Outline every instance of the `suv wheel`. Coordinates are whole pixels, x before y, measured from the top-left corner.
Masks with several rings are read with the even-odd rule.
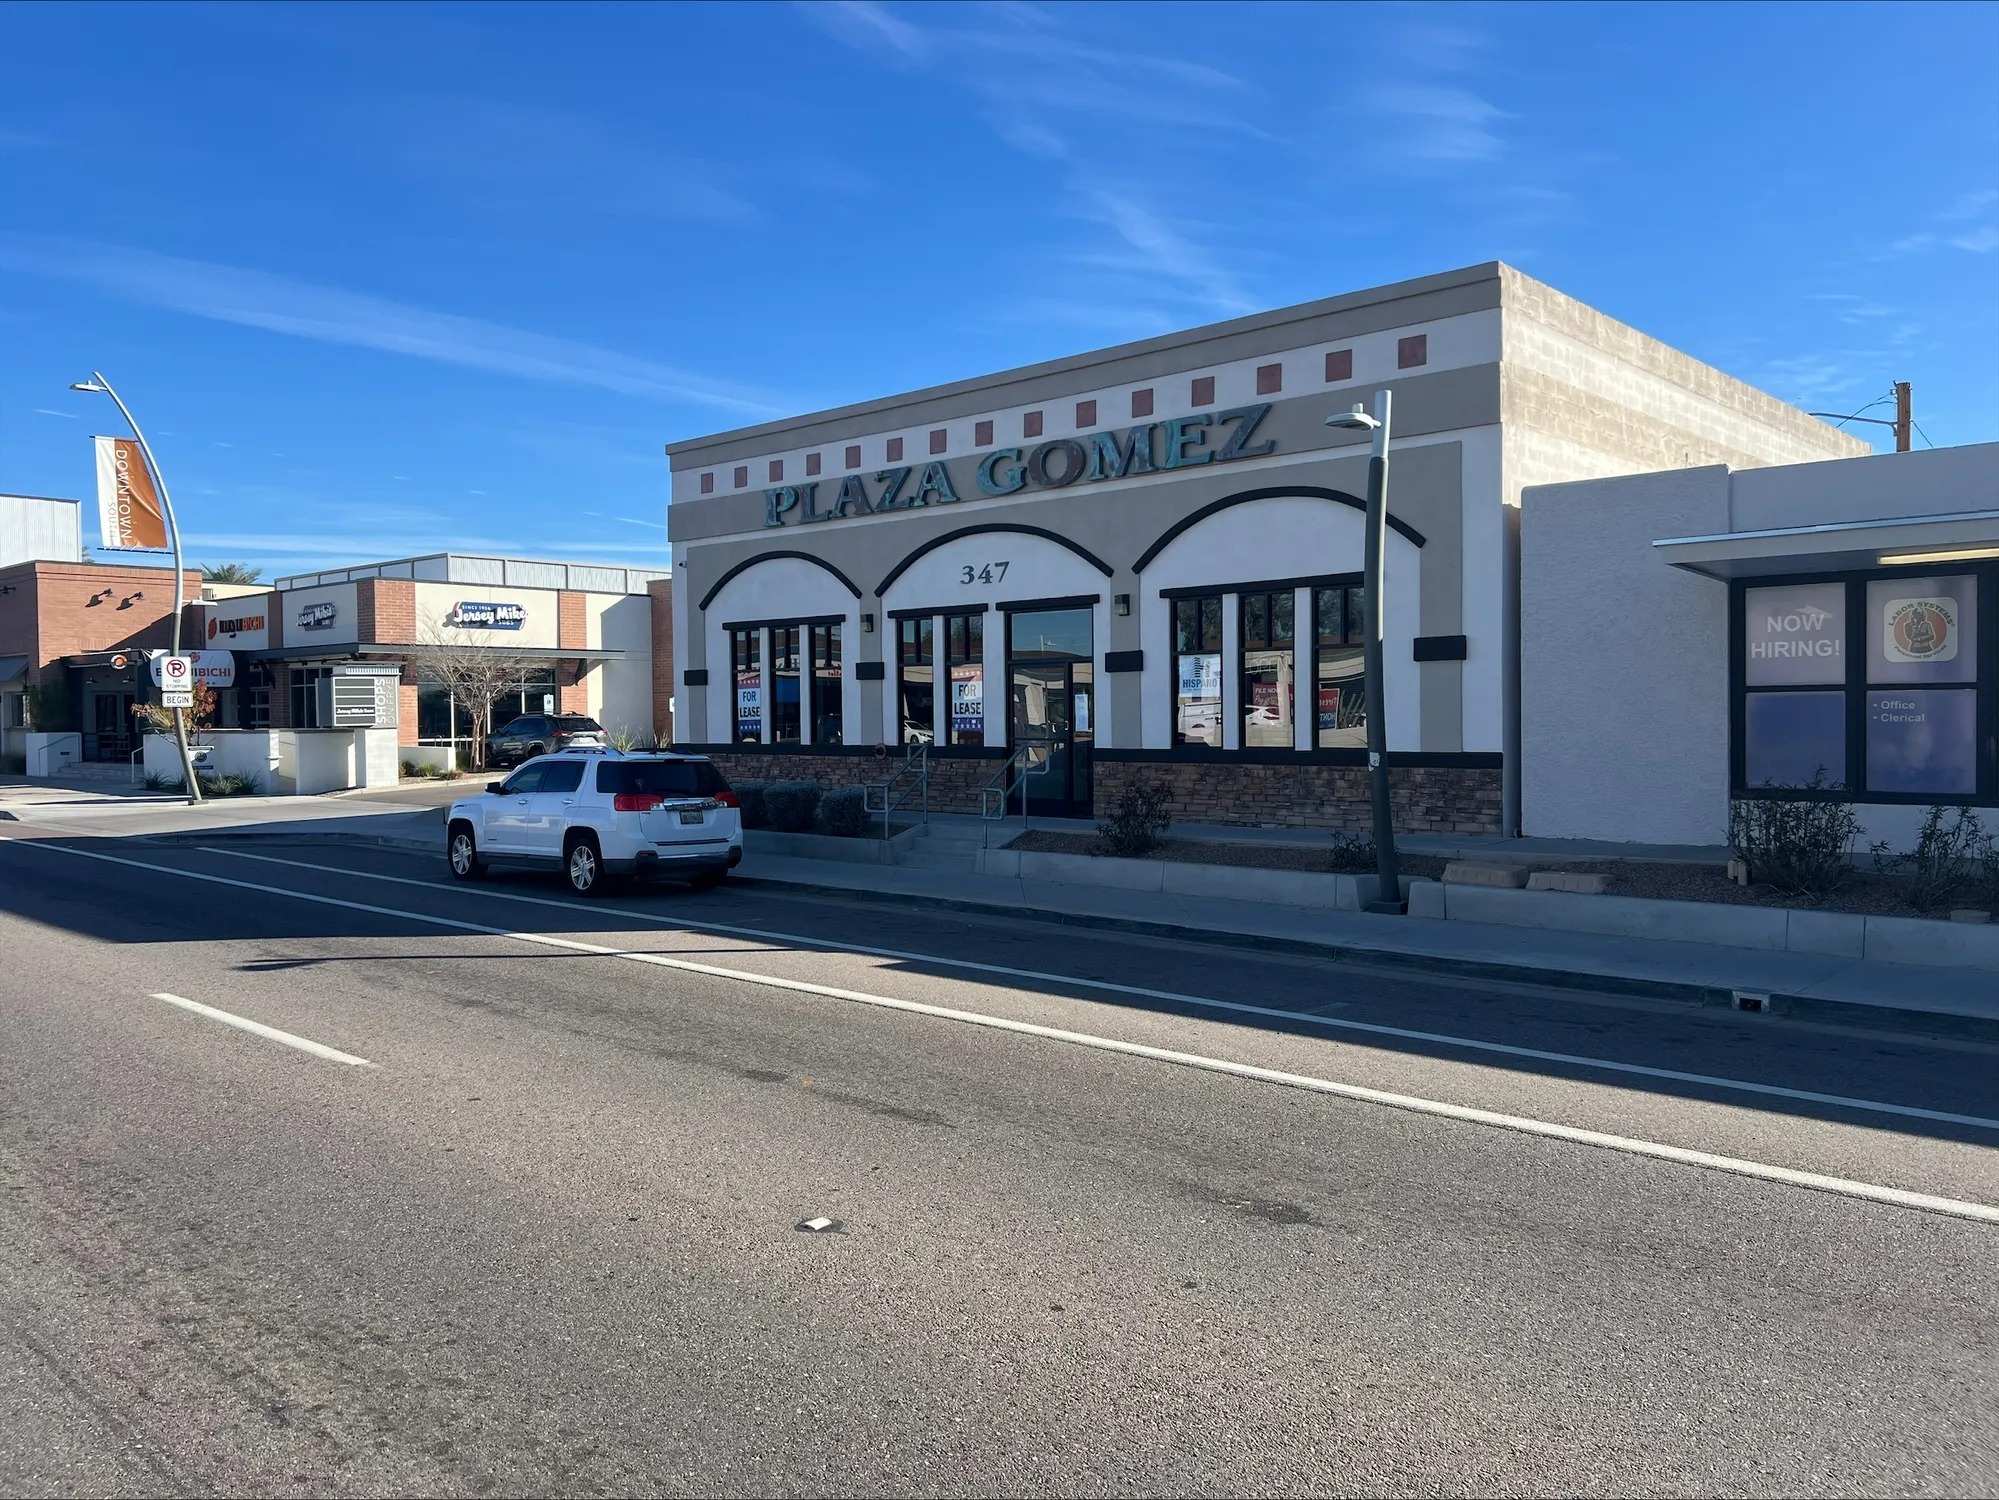
[[[453,878],[462,881],[476,880],[487,872],[487,864],[478,855],[475,836],[469,823],[460,822],[452,825],[448,836],[447,859]]]
[[[522,761],[544,755],[548,752],[544,746],[537,744],[529,746],[521,757]]]
[[[573,837],[565,852],[563,868],[566,880],[574,893],[586,897],[601,894],[607,885],[600,848],[594,836],[586,833]]]

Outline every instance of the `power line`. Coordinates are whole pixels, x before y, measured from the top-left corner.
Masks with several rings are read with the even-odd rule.
[[[1924,441],[1933,450],[1936,446],[1928,437],[1921,427],[1919,423],[1914,423],[1914,430],[1922,437]]]

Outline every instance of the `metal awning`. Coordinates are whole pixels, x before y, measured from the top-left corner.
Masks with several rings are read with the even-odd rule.
[[[1658,555],[1670,565],[1718,579],[1836,571],[1877,567],[1884,562],[1919,565],[1934,561],[1939,567],[1980,559],[1951,553],[1999,557],[1999,509],[1654,540]]]
[[[0,682],[11,681],[23,676],[30,659],[25,655],[11,655],[9,656],[0,656]]]

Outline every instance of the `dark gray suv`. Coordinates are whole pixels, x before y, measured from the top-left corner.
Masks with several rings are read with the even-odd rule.
[[[606,739],[602,726],[586,715],[530,714],[518,717],[489,736],[486,745],[486,765],[494,767],[514,765],[533,757],[566,749],[605,745]]]

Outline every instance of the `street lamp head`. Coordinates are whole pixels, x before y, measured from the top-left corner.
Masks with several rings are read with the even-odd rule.
[[[1374,430],[1380,426],[1379,419],[1366,412],[1362,404],[1356,403],[1351,412],[1336,414],[1327,418],[1324,424],[1330,427],[1364,430]]]
[[[74,391],[90,393],[108,393],[108,387],[94,381],[73,382],[69,388]]]

